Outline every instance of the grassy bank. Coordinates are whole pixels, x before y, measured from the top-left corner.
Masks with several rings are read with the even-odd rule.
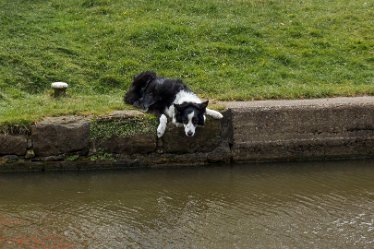
[[[119,110],[124,108],[121,100],[121,96],[113,94],[96,96],[92,95],[73,95],[65,98],[55,99],[47,94],[41,94],[31,95],[27,94],[20,98],[14,98],[9,100],[3,101],[0,106],[0,111],[1,115],[0,120],[1,124],[18,124],[27,125],[34,121],[36,121],[45,116],[58,116],[66,114],[93,115],[98,115],[105,114],[113,110]]]
[[[318,0],[297,1],[293,0],[277,1],[273,0],[233,1],[214,0],[200,1],[177,1],[63,0],[42,1],[4,0],[0,2],[0,77],[0,122],[29,122],[44,116],[72,113],[98,113],[125,108],[121,102],[121,96],[135,74],[144,70],[154,70],[165,76],[183,78],[193,89],[204,97],[222,100],[242,100],[276,98],[303,98],[347,95],[374,94],[374,3],[362,0],[353,1],[345,0],[326,1]],[[56,101],[50,98],[47,92],[52,81],[66,81],[71,85],[69,99]]]

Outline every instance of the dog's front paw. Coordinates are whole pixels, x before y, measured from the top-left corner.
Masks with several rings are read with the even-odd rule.
[[[160,125],[159,126],[157,129],[157,137],[160,138],[164,135],[165,131],[165,128]]]
[[[223,117],[223,116],[220,112],[216,111],[211,111],[210,114],[211,117],[215,119],[222,119]]]
[[[222,119],[223,117],[223,115],[219,112],[218,111],[214,117],[216,119]]]
[[[223,116],[220,112],[213,110],[207,108],[206,110],[206,114],[211,117],[215,119],[222,119],[223,117]]]
[[[167,119],[167,118],[163,113],[160,117],[160,122],[157,129],[157,134],[158,138],[161,138],[164,134],[166,129]]]

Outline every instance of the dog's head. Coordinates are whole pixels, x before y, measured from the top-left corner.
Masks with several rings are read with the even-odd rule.
[[[202,126],[205,124],[205,120],[206,118],[204,114],[205,114],[207,105],[208,105],[208,101],[206,101],[201,103],[197,103],[185,102],[181,104],[174,104],[175,110],[175,116],[176,120],[178,123],[182,123],[184,125],[184,129],[186,136],[192,137],[195,133],[197,125],[198,126]]]

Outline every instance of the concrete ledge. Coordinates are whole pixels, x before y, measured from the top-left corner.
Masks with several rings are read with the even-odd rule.
[[[355,98],[341,98],[306,100],[263,101],[247,102],[229,102],[224,104],[231,110],[233,134],[232,141],[232,152],[233,160],[237,162],[255,161],[329,159],[363,157],[374,157],[374,97],[357,97]]]
[[[249,108],[256,107],[254,108],[260,107],[267,108],[265,107],[275,108],[286,107],[290,107],[297,106],[295,107],[308,106],[317,106],[326,107],[347,106],[356,105],[354,106],[367,105],[373,105],[374,100],[374,96],[363,96],[359,97],[341,97],[331,98],[309,99],[285,100],[272,100],[250,101],[235,101],[219,102],[228,108],[233,109],[238,109]]]
[[[169,124],[165,136],[158,140],[155,133],[158,121],[152,116],[136,111],[118,111],[106,116],[97,118],[72,116],[52,118],[47,118],[30,127],[30,133],[18,134],[0,134],[0,172],[103,169],[116,168],[180,166],[187,165],[207,165],[211,163],[250,162],[269,161],[367,158],[374,157],[374,97],[356,97],[352,98],[338,98],[307,100],[287,100],[240,102],[223,102],[227,109],[223,113],[225,119],[219,120],[208,119],[206,127],[198,129],[194,138],[189,138],[184,135],[181,129]]]

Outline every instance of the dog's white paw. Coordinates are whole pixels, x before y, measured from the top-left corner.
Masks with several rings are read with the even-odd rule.
[[[164,135],[166,128],[161,125],[159,125],[157,129],[157,137],[160,138]]]
[[[215,119],[222,119],[223,117],[223,116],[220,112],[213,110],[207,108],[206,110],[206,114],[211,117]]]
[[[163,113],[160,117],[160,122],[157,129],[157,134],[158,138],[160,138],[164,135],[166,128],[167,122],[167,118]]]
[[[223,117],[223,115],[219,112],[217,112],[214,116],[213,118],[218,119],[222,119]]]
[[[164,135],[165,131],[164,129],[159,129],[158,127],[157,132],[157,137],[160,138]]]

